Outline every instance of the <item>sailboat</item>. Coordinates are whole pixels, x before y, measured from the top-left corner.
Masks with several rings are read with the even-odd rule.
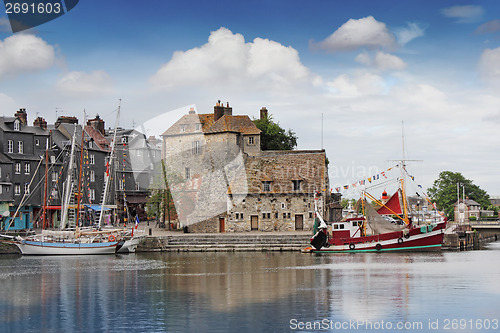
[[[363,191],[362,196],[352,214],[338,222],[331,222],[331,229],[324,220],[315,203],[315,211],[316,217],[319,221],[318,231],[311,239],[311,247],[306,248],[302,252],[325,253],[356,252],[417,251],[440,250],[442,245],[447,222],[444,217],[439,221],[422,225],[414,225],[408,209],[405,191],[405,180],[402,176],[399,180],[399,188],[393,196],[385,203],[378,200],[368,192]],[[402,174],[406,172],[404,161],[398,165],[402,169]],[[383,217],[389,215],[392,216],[400,222],[397,222]],[[378,209],[368,202],[367,198],[379,205]],[[362,214],[357,213],[361,207]]]
[[[104,254],[114,254],[118,245],[123,243],[117,231],[81,230],[76,219],[74,229],[69,228],[70,223],[68,213],[70,206],[70,201],[73,193],[74,181],[73,173],[77,128],[75,125],[72,141],[67,181],[66,182],[61,221],[60,226],[60,230],[48,230],[44,229],[41,234],[27,237],[15,236],[5,236],[3,242],[13,244],[17,246],[23,255],[81,255]],[[82,136],[84,135],[84,131],[82,127]],[[78,202],[78,211],[80,206]],[[102,221],[102,213],[100,218]]]

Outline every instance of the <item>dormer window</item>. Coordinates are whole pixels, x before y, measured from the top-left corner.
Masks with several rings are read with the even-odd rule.
[[[253,136],[250,136],[248,139],[248,143],[249,145],[253,145],[255,144],[255,140]]]
[[[14,123],[14,130],[16,131],[20,131],[20,122],[19,120],[15,120]]]

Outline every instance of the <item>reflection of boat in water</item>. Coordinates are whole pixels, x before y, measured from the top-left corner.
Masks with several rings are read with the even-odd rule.
[[[370,252],[393,251],[415,251],[440,250],[442,245],[446,223],[444,219],[439,222],[421,225],[413,225],[407,209],[403,176],[400,180],[400,189],[385,203],[380,201],[365,191],[355,208],[353,216],[344,218],[341,222],[332,222],[331,231],[315,207],[317,218],[320,222],[317,232],[311,240],[312,247],[308,247],[304,252],[324,253],[347,252]],[[378,205],[378,209],[368,202],[367,197]],[[406,172],[403,162],[401,166],[402,172]],[[362,212],[361,216],[356,213],[360,208]],[[384,216],[392,216],[391,220],[384,218]],[[395,223],[393,219],[397,219],[399,223]]]

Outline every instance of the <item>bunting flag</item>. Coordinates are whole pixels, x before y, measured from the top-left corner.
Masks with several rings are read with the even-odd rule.
[[[337,193],[340,192],[341,187],[340,189],[340,187],[336,187],[335,189]]]
[[[344,189],[348,189],[349,187],[349,185],[344,185]]]
[[[369,176],[368,180],[371,184],[372,181],[372,178],[370,177]]]
[[[386,179],[389,178],[385,175],[385,171],[384,171],[380,173],[382,174],[381,175],[385,177]]]

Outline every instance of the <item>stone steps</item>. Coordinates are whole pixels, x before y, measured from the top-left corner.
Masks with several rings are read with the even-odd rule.
[[[146,242],[138,247],[137,251],[202,252],[222,252],[245,251],[299,251],[309,245],[311,235],[307,234],[293,234],[289,235],[285,234],[275,235],[277,234],[259,235],[231,235],[225,234],[219,235],[209,234],[205,235],[201,234],[193,235],[188,235],[182,234],[182,235],[158,237],[147,237]]]

